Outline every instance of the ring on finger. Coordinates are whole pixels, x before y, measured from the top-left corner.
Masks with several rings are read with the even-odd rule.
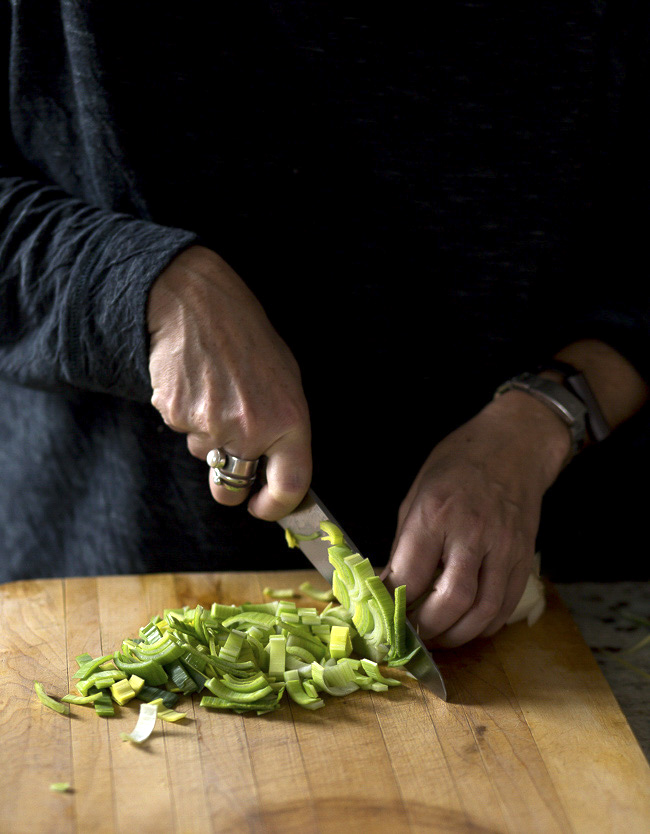
[[[240,458],[227,452],[221,448],[210,450],[206,459],[213,472],[213,480],[216,485],[224,487],[232,491],[244,490],[252,486],[256,478],[259,459],[251,460]]]

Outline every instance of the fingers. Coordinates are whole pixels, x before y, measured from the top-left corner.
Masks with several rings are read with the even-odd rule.
[[[531,557],[530,561],[527,559],[517,564],[510,575],[506,591],[500,612],[490,625],[482,632],[482,636],[488,637],[494,634],[505,625],[521,599],[529,577],[531,572],[533,559]]]
[[[400,516],[400,524],[390,562],[381,577],[392,591],[399,584],[406,584],[408,602],[419,601],[409,618],[429,647],[452,647],[461,645],[481,635],[488,636],[499,630],[505,623],[521,598],[534,556],[534,541],[520,529],[518,513],[513,512],[509,504],[485,506],[482,512],[459,501],[437,500],[426,488],[418,495],[409,497],[405,510]]]
[[[253,495],[249,503],[249,512],[256,517],[271,521],[283,518],[298,506],[308,490],[312,473],[312,463],[309,436],[302,432],[296,432],[278,441],[267,451],[266,474],[266,481],[260,490]]]
[[[234,440],[225,442],[220,446],[206,435],[188,435],[188,448],[193,455],[204,460],[210,450],[220,448],[244,460],[257,460],[264,457],[264,482],[260,480],[247,489],[235,489],[214,483],[213,470],[209,470],[209,488],[215,500],[226,506],[236,506],[246,501],[250,495],[249,510],[253,516],[266,520],[277,520],[289,514],[303,499],[311,483],[312,465],[310,434],[306,428],[290,432],[265,448],[263,443],[258,445],[239,443]]]
[[[310,420],[297,362],[244,282],[217,254],[200,247],[192,247],[172,261],[155,282],[149,295],[148,322],[151,335],[150,370],[153,393],[152,403],[172,430],[186,433],[189,452],[203,461],[210,449],[219,448],[242,460],[268,459],[268,484],[252,499],[251,510],[261,518],[276,519],[290,512],[305,494],[311,477]],[[209,481],[212,495],[220,504],[235,505],[246,501],[251,490],[231,488]]]
[[[420,508],[408,514],[399,528],[389,565],[381,575],[382,580],[391,591],[401,584],[406,584],[407,604],[413,602],[431,588],[444,547],[444,534],[441,526],[435,524],[432,517],[428,517],[425,511]]]
[[[444,575],[434,591],[413,616],[414,623],[419,627],[420,634],[430,647],[450,648],[461,645],[480,636],[490,636],[498,631],[505,623],[521,597],[530,568],[524,560],[519,560],[511,570],[508,566],[514,556],[503,552],[488,554],[482,562],[476,576],[470,566],[471,578],[459,581],[458,572],[451,570]],[[456,563],[452,558],[450,567]]]

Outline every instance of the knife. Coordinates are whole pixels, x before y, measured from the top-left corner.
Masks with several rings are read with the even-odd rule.
[[[308,536],[321,530],[320,525],[322,521],[328,521],[334,524],[341,532],[348,547],[355,553],[359,553],[359,549],[354,545],[351,539],[311,488],[300,505],[291,513],[277,522],[285,529],[290,529],[292,533]],[[447,700],[447,691],[441,673],[421,639],[407,619],[406,624],[406,653],[411,652],[417,645],[422,649],[404,667],[424,686],[443,700]],[[299,540],[298,545],[302,552],[316,569],[331,585],[334,569],[329,561],[328,554],[329,543],[320,538],[308,540]]]

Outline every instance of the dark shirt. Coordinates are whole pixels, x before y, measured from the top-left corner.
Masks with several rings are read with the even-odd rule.
[[[208,494],[206,464],[189,456],[183,437],[170,431],[150,404],[146,299],[153,281],[176,254],[197,241],[220,253],[252,288],[301,364],[314,427],[315,486],[376,565],[387,559],[399,502],[428,451],[444,434],[477,411],[506,377],[529,368],[575,337],[592,336],[611,342],[648,376],[647,307],[631,268],[643,247],[648,214],[648,15],[643,3],[543,2],[522,10],[499,2],[447,3],[444,17],[431,22],[429,4],[356,2],[156,3],[15,0],[1,5],[0,32],[7,62],[0,174],[0,578],[173,570],[224,570],[301,565],[276,526],[251,519],[243,508],[220,508]],[[609,480],[627,476],[621,457],[647,454],[647,421],[640,419],[569,468],[550,497],[548,554],[599,541],[603,562],[608,559],[598,501],[636,523],[635,507]],[[587,514],[564,512],[567,494],[574,512],[583,500]]]

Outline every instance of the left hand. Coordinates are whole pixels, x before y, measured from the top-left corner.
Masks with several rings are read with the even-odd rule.
[[[399,584],[406,584],[408,603],[423,597],[409,617],[423,639],[431,647],[456,647],[478,636],[489,636],[503,626],[519,601],[532,568],[543,495],[561,471],[569,451],[570,439],[566,426],[547,407],[524,392],[509,391],[485,407],[478,415],[443,439],[430,453],[400,508],[397,531],[389,564],[381,577],[392,591]]]

